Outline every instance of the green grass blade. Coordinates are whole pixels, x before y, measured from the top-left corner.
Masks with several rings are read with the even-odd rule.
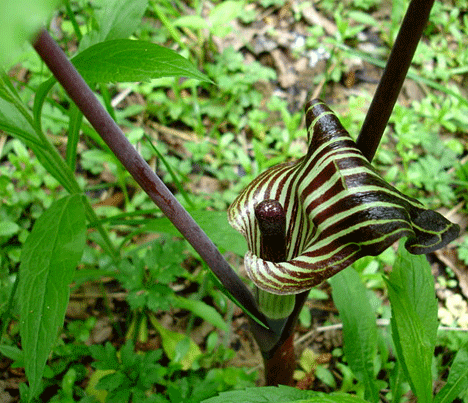
[[[437,312],[437,302],[435,297],[434,282],[429,264],[425,255],[410,255],[404,247],[404,243],[400,243],[398,256],[387,283],[392,312],[392,335],[398,358],[400,363],[413,391],[421,403],[432,402],[432,379],[431,368],[438,327]]]
[[[74,194],[63,198],[53,203],[49,209],[44,212],[36,222],[24,245],[21,257],[19,293],[19,301],[21,301],[20,319],[20,331],[25,361],[25,369],[30,385],[30,400],[39,390],[42,376],[48,355],[56,339],[58,329],[63,323],[69,296],[69,285],[73,277],[74,272],[83,252],[86,233],[85,214],[81,195]]]
[[[66,153],[66,160],[67,164],[72,172],[76,171],[75,170],[77,153],[77,147],[79,139],[79,134],[81,126],[83,119],[83,115],[76,105],[73,102],[70,106],[70,112],[69,110],[70,117],[69,122],[68,137]]]
[[[228,289],[224,287],[217,277],[208,269],[206,265],[203,266],[207,269],[207,272],[211,279],[219,290],[245,313],[247,315],[260,326],[266,329],[269,329],[269,326],[261,321],[256,317],[254,313],[250,312],[247,307],[246,307],[240,302],[230,293]]]
[[[334,302],[338,309],[340,318],[343,323],[344,352],[351,369],[356,377],[365,387],[365,394],[368,401],[375,402],[379,402],[379,395],[374,372],[374,360],[377,350],[377,331],[375,314],[369,302],[367,291],[360,278],[357,272],[353,269],[347,268],[328,280],[332,286],[332,294]]]
[[[451,403],[464,391],[468,390],[468,343],[466,343],[457,353],[451,367],[446,385],[439,391],[435,398],[434,403]]]
[[[33,115],[35,124],[39,131],[42,131],[42,118],[41,120],[42,110],[43,106],[48,93],[56,82],[55,78],[52,77],[47,80],[41,83],[37,89],[35,94],[33,108]]]
[[[82,34],[74,13],[70,4],[70,0],[65,0],[64,3],[66,9],[67,15],[73,27],[74,32],[77,38],[78,42],[80,42],[82,38]]]
[[[25,117],[12,102],[18,101],[5,92],[5,96],[0,96],[0,129],[5,131],[19,138],[26,143],[40,146],[42,143],[38,137],[34,129]],[[0,90],[4,89],[7,90],[6,87],[1,88],[3,84],[0,80]]]
[[[150,137],[145,133],[144,135],[149,144],[153,150],[161,160],[165,166],[172,178],[177,188],[183,197],[184,199],[191,208],[195,208],[193,203],[190,199],[187,193],[183,187],[177,176],[170,165],[164,157],[162,153],[161,154],[154,145]]]
[[[168,31],[173,39],[180,45],[182,49],[187,49],[187,46],[182,40],[178,30],[177,30],[173,24],[158,5],[156,1],[151,1],[151,5],[158,18]]]

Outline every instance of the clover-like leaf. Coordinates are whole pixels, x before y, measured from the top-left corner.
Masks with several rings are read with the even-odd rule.
[[[363,256],[379,254],[401,237],[408,237],[405,246],[410,253],[417,254],[429,253],[446,245],[458,236],[459,228],[438,213],[427,209],[418,201],[404,195],[384,180],[365,158],[333,112],[321,100],[312,100],[306,106],[306,123],[308,130],[308,154],[297,161],[280,164],[270,168],[253,180],[236,199],[228,210],[228,218],[231,225],[245,236],[249,249],[245,256],[245,264],[248,275],[259,288],[274,294],[295,294],[311,288],[345,268]],[[265,199],[277,200],[284,208],[286,215],[287,256],[285,262],[272,262],[260,258],[260,232],[255,217],[255,207]]]

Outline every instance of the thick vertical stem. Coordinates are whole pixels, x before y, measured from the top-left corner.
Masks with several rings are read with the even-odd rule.
[[[423,31],[428,19],[434,0],[412,0],[409,6],[389,58],[385,69],[371,104],[357,140],[357,146],[368,160],[372,161],[399,94]]]
[[[293,385],[293,376],[296,365],[295,353],[293,341],[294,341],[294,332],[291,332],[288,338],[280,344],[267,355],[264,355],[265,381],[267,386],[276,386],[280,384],[285,385]]]

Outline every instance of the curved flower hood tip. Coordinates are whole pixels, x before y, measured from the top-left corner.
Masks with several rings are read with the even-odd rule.
[[[273,166],[253,180],[242,192],[228,209],[228,222],[246,238],[249,250],[245,256],[245,265],[248,275],[257,287],[274,294],[296,294],[309,289],[347,267],[361,257],[379,254],[401,237],[408,237],[405,246],[411,254],[426,254],[443,247],[458,236],[460,228],[436,212],[427,209],[418,201],[402,194],[381,177],[357,148],[356,145],[333,112],[321,100],[312,100],[306,104],[306,123],[308,131],[308,154],[297,161]],[[275,263],[260,258],[260,233],[254,212],[256,205],[267,198],[281,202],[286,214],[287,257],[285,262]]]

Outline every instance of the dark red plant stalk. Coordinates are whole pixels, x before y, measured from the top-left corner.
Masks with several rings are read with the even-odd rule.
[[[253,296],[205,233],[167,188],[127,139],[121,130],[98,100],[92,91],[61,49],[46,31],[42,30],[33,44],[34,48],[76,105],[101,137],[137,182],[194,248],[208,265],[226,289],[261,322],[265,323],[265,317],[258,309]]]
[[[375,154],[401,89],[426,23],[427,23],[434,0],[412,0],[406,13],[385,68],[377,89],[356,142],[357,146],[366,158],[371,162]]]

